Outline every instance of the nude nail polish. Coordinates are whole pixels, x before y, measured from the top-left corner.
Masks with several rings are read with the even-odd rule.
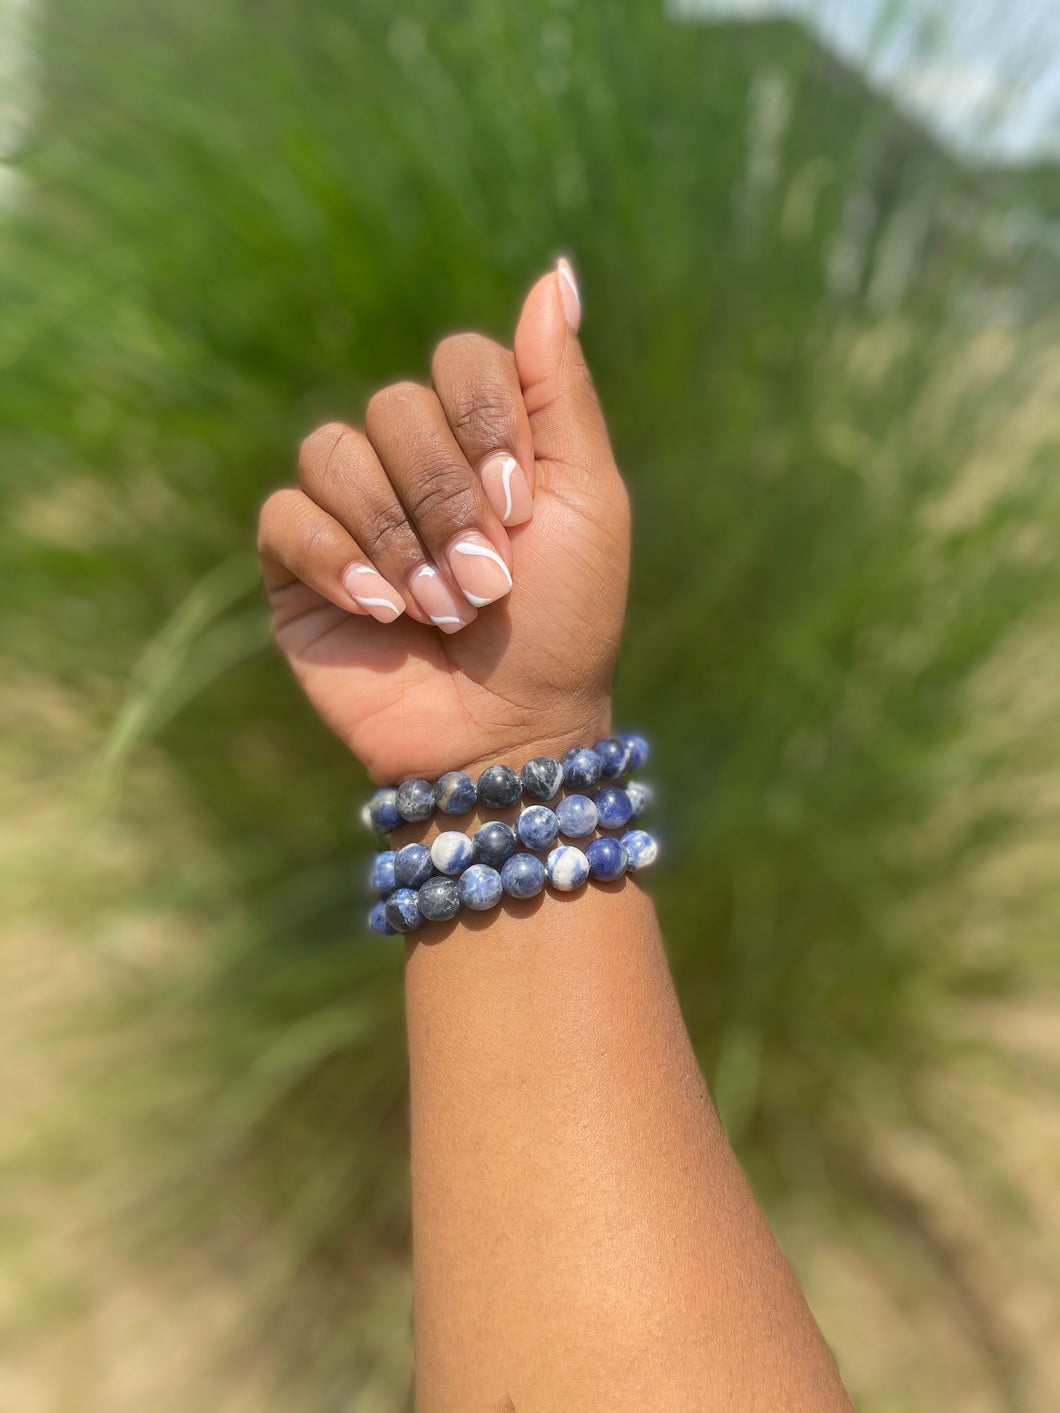
[[[380,622],[391,623],[405,611],[404,601],[386,580],[371,566],[353,561],[343,572],[341,578],[344,587],[354,601]]]
[[[430,621],[446,633],[455,633],[473,621],[477,614],[462,599],[458,598],[436,566],[425,563],[409,576],[409,589],[418,606]]]
[[[499,553],[481,533],[471,531],[450,545],[448,555],[450,569],[466,599],[475,607],[482,607],[506,595],[512,587],[512,576],[505,562]]]
[[[482,468],[481,475],[483,487],[494,511],[505,525],[515,525],[524,523],[532,517],[533,503],[528,480],[516,459],[509,453],[499,453],[489,458]]]
[[[561,258],[557,265],[557,278],[561,302],[566,320],[572,331],[576,333],[580,327],[581,309],[579,292],[571,266],[565,258]]]

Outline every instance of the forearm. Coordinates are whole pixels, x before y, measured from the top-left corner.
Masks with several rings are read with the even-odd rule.
[[[420,1413],[504,1409],[506,1395],[517,1410],[669,1412],[719,1408],[831,1410],[849,1407],[826,1347],[724,1137],[695,1060],[672,984],[652,903],[629,877],[617,885],[590,884],[574,896],[543,895],[410,937],[406,974],[410,1058],[417,1386]]]

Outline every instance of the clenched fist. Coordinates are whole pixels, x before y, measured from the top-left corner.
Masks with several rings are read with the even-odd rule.
[[[516,767],[535,754],[554,754],[609,734],[611,686],[624,613],[629,564],[629,504],[577,337],[581,306],[570,268],[562,262],[532,288],[519,318],[512,351],[474,333],[447,337],[434,352],[430,388],[402,382],[375,394],[367,408],[364,431],[334,422],[310,434],[300,450],[297,487],[277,490],[261,510],[258,542],[277,640],[316,710],[382,784],[505,760]]]

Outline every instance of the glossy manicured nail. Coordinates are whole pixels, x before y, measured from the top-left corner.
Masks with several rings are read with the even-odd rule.
[[[560,258],[557,267],[557,275],[560,296],[566,320],[572,331],[577,333],[580,325],[581,311],[580,298],[577,286],[571,266],[565,258]]]
[[[452,573],[467,600],[476,607],[482,607],[507,594],[512,586],[512,576],[499,553],[481,533],[473,532],[454,542],[449,549],[449,562]]]
[[[424,564],[409,577],[409,589],[421,611],[437,626],[446,633],[455,633],[473,621],[476,615],[463,600],[458,597],[435,566]]]
[[[342,575],[343,586],[357,604],[382,623],[391,623],[404,612],[404,602],[388,582],[373,568],[366,564],[354,562],[347,566]]]
[[[533,503],[528,480],[515,458],[508,453],[500,453],[491,457],[482,468],[481,475],[483,487],[494,511],[505,525],[522,524],[531,518],[533,511]]]

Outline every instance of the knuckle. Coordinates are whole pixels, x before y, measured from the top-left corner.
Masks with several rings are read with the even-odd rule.
[[[514,417],[510,393],[503,384],[490,380],[455,396],[450,407],[451,424],[455,433],[468,441],[484,448],[494,445],[510,444],[513,436]]]
[[[358,527],[358,537],[363,543],[365,550],[371,554],[389,555],[401,558],[408,557],[415,552],[415,540],[402,507],[396,502],[377,504],[366,508],[361,523]]]
[[[416,518],[431,526],[435,535],[442,535],[448,527],[458,528],[473,523],[479,518],[479,508],[477,496],[466,475],[449,464],[428,463],[421,466],[417,481],[411,493]]]

